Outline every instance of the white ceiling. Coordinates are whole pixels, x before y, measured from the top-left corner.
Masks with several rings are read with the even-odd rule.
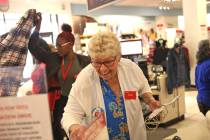
[[[167,5],[167,3],[165,2],[162,1],[164,0],[119,0],[119,1],[114,4],[114,5],[121,6],[128,6],[143,7],[159,7],[161,5]],[[182,0],[176,0],[175,2],[171,2],[174,4],[170,7],[175,8],[181,8],[182,6]],[[78,4],[86,4],[87,2],[87,0],[70,0],[71,3]]]

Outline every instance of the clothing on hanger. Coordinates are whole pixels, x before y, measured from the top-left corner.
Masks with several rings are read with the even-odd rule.
[[[168,92],[170,95],[173,91],[173,89],[183,85],[186,85],[187,79],[186,72],[187,74],[187,59],[184,50],[180,45],[176,44],[175,43],[174,48],[170,49],[168,53],[167,68],[167,76],[168,74],[167,83]]]
[[[0,96],[5,96],[16,95],[17,90],[20,85],[21,80],[24,66],[26,62],[27,52],[27,45],[29,41],[31,30],[33,26],[34,20],[36,14],[36,10],[35,9],[31,9],[26,12],[24,16],[22,16],[18,23],[17,22],[16,27],[12,28],[9,32],[0,37],[0,90]]]
[[[153,64],[158,65],[162,65],[164,69],[165,72],[166,70],[166,63],[167,55],[169,50],[170,49],[166,48],[166,40],[160,39],[159,39],[156,44],[157,48],[154,53]]]

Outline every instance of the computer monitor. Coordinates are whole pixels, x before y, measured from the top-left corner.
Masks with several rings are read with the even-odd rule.
[[[123,55],[127,55],[125,56],[130,55],[134,55],[143,54],[142,42],[139,38],[139,40],[127,40],[121,41],[121,54]]]

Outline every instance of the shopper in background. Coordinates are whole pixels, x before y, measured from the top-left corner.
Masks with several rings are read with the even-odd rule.
[[[53,117],[54,121],[53,126],[54,139],[57,140],[61,140],[65,137],[65,133],[61,127],[60,122],[62,115],[64,111],[64,106],[65,106],[68,99],[68,95],[73,84],[77,76],[77,75],[81,70],[85,66],[90,63],[90,61],[89,57],[76,54],[73,50],[74,43],[75,39],[73,34],[72,33],[71,26],[67,24],[63,24],[62,27],[63,32],[59,34],[56,41],[56,46],[58,50],[58,52],[52,52],[48,46],[48,44],[39,36],[39,32],[41,24],[41,19],[42,21],[41,15],[38,15],[39,17],[35,23],[36,27],[32,35],[31,36],[29,43],[29,49],[33,56],[41,62],[45,63],[46,65],[46,70],[47,78],[55,77],[58,81],[59,85],[61,88],[61,98],[56,101],[55,106],[53,113]]]
[[[146,32],[147,31],[145,31],[141,28],[139,31],[140,37],[142,40],[143,47],[146,48],[149,44],[149,38]]]
[[[148,57],[147,56],[147,60],[148,64],[151,64],[153,62],[154,58],[153,59],[154,55],[154,54],[156,50],[157,46],[156,47],[157,34],[152,27],[147,34],[148,34],[148,47],[149,45],[148,49],[148,53],[146,53]]]
[[[149,32],[148,38],[149,36],[149,40],[152,44],[153,42],[154,44],[157,39],[157,34],[154,30],[152,27]]]
[[[210,110],[210,45],[209,40],[203,40],[199,42],[198,50],[196,56],[197,60],[197,64],[195,72],[195,81],[196,87],[198,91],[198,93],[197,100],[200,111],[205,115],[206,115],[207,111]]]
[[[151,111],[157,108],[161,105],[155,100],[151,94],[151,90],[148,83],[141,69],[133,62],[128,59],[121,58],[120,43],[114,34],[110,32],[100,32],[93,36],[89,42],[88,53],[91,58],[91,63],[81,71],[71,90],[69,97],[61,123],[65,130],[72,140],[79,140],[94,135],[96,136],[95,140],[101,140],[114,139],[118,140],[123,139],[130,140],[146,140],[146,133],[141,105],[138,96],[141,95],[145,103],[149,104]],[[88,124],[93,124],[88,127],[81,124],[83,118]],[[94,133],[93,135],[90,131]]]

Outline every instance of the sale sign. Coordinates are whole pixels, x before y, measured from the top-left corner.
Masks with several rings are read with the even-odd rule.
[[[1,97],[0,100],[0,139],[5,140],[29,140],[33,139],[40,140],[53,140],[52,136],[52,132],[50,114],[48,102],[47,94],[40,94],[38,95],[33,95],[21,97],[16,97],[12,96],[8,97]]]
[[[9,9],[9,0],[0,0],[0,11],[5,12]]]

